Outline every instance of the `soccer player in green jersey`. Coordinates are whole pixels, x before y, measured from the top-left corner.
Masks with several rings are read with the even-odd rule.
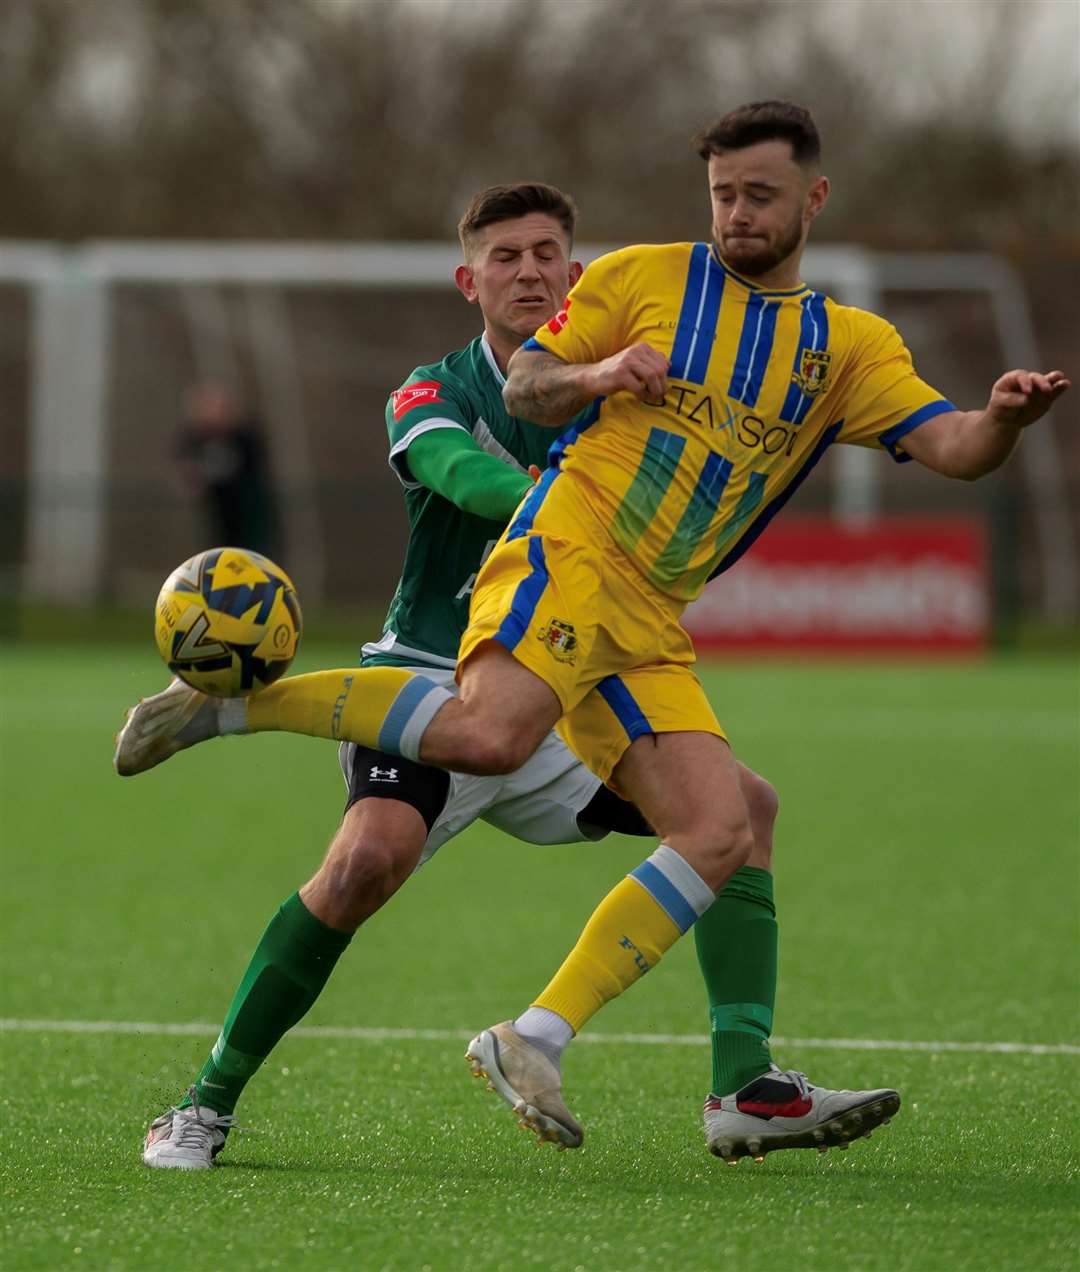
[[[404,666],[450,686],[476,574],[546,458],[552,431],[508,415],[502,399],[506,363],[527,336],[559,310],[582,268],[570,259],[576,211],[571,199],[547,184],[525,183],[481,190],[462,217],[460,229],[466,263],[456,270],[457,287],[483,314],[484,332],[464,349],[414,371],[386,404],[391,466],[404,487],[410,530],[401,578],[379,640],[363,647],[363,666]],[[146,1165],[187,1169],[208,1167],[223,1142],[241,1091],[279,1038],[309,1010],[356,929],[385,903],[417,867],[478,818],[530,843],[559,843],[599,839],[610,830],[654,836],[639,812],[604,786],[553,733],[518,771],[504,777],[479,777],[433,768],[369,747],[343,743],[339,755],[349,791],[343,819],[320,869],[272,918],[236,991],[220,1036],[185,1100],[152,1122],[143,1154]],[[760,962],[770,1005],[776,978],[776,929],[770,905],[756,907],[761,935],[752,952],[733,946],[727,922],[700,925],[699,939],[708,986],[732,980],[734,962]],[[741,886],[763,888],[767,875],[777,797],[768,783],[743,767],[742,790],[753,809],[761,866],[748,868]],[[717,1062],[745,1064],[744,1039],[716,1038]],[[762,994],[744,983],[736,996]]]

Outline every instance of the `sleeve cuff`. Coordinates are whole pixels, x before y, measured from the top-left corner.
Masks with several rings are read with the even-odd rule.
[[[881,434],[879,438],[880,443],[897,463],[910,462],[911,456],[898,447],[898,443],[907,434],[931,418],[944,413],[954,412],[959,409],[947,399],[940,399],[923,406]]]
[[[441,417],[426,419],[415,425],[391,447],[388,457],[388,463],[407,491],[420,488],[425,484],[414,479],[409,469],[407,461],[407,449],[417,437],[432,430],[456,429],[471,437],[465,426],[458,421]]]

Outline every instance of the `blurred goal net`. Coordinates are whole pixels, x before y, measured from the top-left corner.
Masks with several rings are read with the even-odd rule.
[[[209,544],[202,511],[176,480],[176,440],[187,391],[195,384],[228,384],[245,399],[266,436],[283,527],[284,560],[308,603],[369,604],[388,597],[397,576],[406,527],[398,487],[386,464],[385,397],[413,369],[467,343],[479,330],[479,315],[452,286],[457,246],[419,243],[317,244],[98,242],[68,250],[37,244],[0,244],[0,386],[5,400],[3,489],[10,513],[2,563],[19,596],[62,603],[147,602],[170,567]],[[986,255],[881,253],[851,246],[827,245],[808,250],[803,269],[807,282],[846,303],[882,312],[899,326],[924,377],[958,403],[982,404],[990,384],[1006,365],[1040,365],[1024,292],[1006,262]],[[1078,614],[1077,550],[1066,482],[1050,429],[1036,429],[1026,440],[1016,472],[973,487],[903,470],[861,447],[837,447],[795,503],[847,522],[867,522],[885,510],[986,511],[993,500],[1020,509],[1029,541],[1021,581],[1029,609],[1062,621]],[[583,244],[576,253],[586,262],[609,248]]]

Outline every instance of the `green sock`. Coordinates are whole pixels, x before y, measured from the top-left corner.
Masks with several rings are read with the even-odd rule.
[[[245,1085],[283,1035],[303,1017],[317,998],[352,935],[333,929],[311,914],[296,892],[282,904],[264,932],[231,1003],[220,1035],[195,1082],[199,1102],[223,1114],[231,1113]],[[186,1095],[179,1107],[192,1103]]]
[[[710,908],[698,919],[694,927],[697,954],[709,997],[713,1064],[713,1094],[729,1095],[766,1071],[772,1061],[769,1045],[776,991],[778,938],[771,872],[746,865],[735,872]]]

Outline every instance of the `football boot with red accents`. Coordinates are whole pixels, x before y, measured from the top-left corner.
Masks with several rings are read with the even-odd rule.
[[[768,1152],[793,1148],[816,1148],[823,1153],[831,1147],[846,1149],[851,1140],[869,1136],[876,1127],[887,1123],[900,1107],[900,1095],[894,1090],[834,1090],[811,1085],[801,1071],[782,1071],[775,1065],[733,1094],[724,1096],[709,1095],[704,1107],[704,1129],[708,1150],[733,1165],[746,1155],[760,1162]]]

